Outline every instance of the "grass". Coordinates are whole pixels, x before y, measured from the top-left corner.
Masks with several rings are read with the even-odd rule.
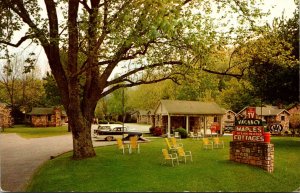
[[[67,131],[69,127],[65,126],[55,127],[31,127],[23,125],[16,125],[12,128],[5,128],[3,133],[3,131],[0,132],[4,134],[9,133],[15,133],[19,135],[24,138],[36,138],[47,137],[63,135],[71,133]]]
[[[60,191],[69,192],[73,191],[78,192],[85,192],[89,191],[98,192],[144,192],[148,191],[161,192],[176,192],[191,191],[202,192],[206,191],[213,192],[221,191],[228,192],[290,192],[296,190],[300,185],[300,138],[272,137],[272,141],[275,145],[275,169],[274,173],[269,173],[259,168],[229,161],[229,142],[232,137],[222,137],[226,145],[224,149],[204,150],[201,147],[201,141],[189,139],[184,139],[181,141],[184,145],[185,150],[191,150],[193,155],[194,162],[180,163],[179,166],[161,165],[161,149],[165,147],[164,139],[154,139],[149,143],[140,144],[141,150],[140,154],[134,153],[130,155],[128,153],[124,155],[114,146],[109,146],[96,148],[97,156],[92,158],[76,161],[71,159],[71,153],[67,153],[52,160],[47,161],[37,172],[34,176],[32,181],[27,188],[27,191],[42,192],[40,191],[55,192]]]

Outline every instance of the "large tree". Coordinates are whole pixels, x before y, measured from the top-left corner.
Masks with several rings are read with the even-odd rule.
[[[40,14],[41,8],[37,0],[26,1],[22,0],[2,0],[0,10],[0,26],[10,26],[10,28],[1,28],[0,43],[16,47],[22,44],[25,40],[30,39],[41,44],[44,50],[54,77],[61,93],[62,102],[69,118],[69,124],[72,130],[73,140],[73,159],[79,159],[95,156],[91,138],[91,123],[97,101],[117,89],[124,87],[130,87],[142,84],[147,84],[169,79],[176,81],[177,75],[187,73],[181,65],[188,64],[202,64],[212,45],[222,40],[217,36],[216,27],[220,22],[214,24],[210,13],[224,11],[224,18],[228,12],[235,12],[239,23],[247,22],[249,30],[253,29],[254,17],[259,15],[259,10],[253,5],[257,2],[253,0],[242,1],[238,0],[213,1],[209,0],[116,0],[44,0],[47,13],[46,17]],[[11,42],[14,31],[20,30],[25,23],[29,30],[15,43]],[[115,69],[122,69],[122,73],[114,79],[112,75]],[[67,59],[62,60],[61,49],[67,54]],[[237,27],[235,31],[241,31],[241,27]]]

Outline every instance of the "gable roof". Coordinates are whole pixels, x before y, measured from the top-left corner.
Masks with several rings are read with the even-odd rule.
[[[232,110],[227,109],[223,108],[220,108],[223,110],[224,114],[229,113],[227,112],[231,112],[235,115],[238,113],[236,113]]]
[[[278,107],[274,106],[266,105],[268,106],[259,107],[255,107],[256,109],[256,113],[257,115],[268,116],[275,116],[285,111],[286,113],[291,114],[285,109],[279,109]],[[248,106],[244,108],[237,114],[239,114],[245,110],[245,109],[249,107]]]
[[[32,108],[31,112],[28,113],[28,115],[50,115],[54,114],[54,109],[52,108]]]
[[[192,115],[219,114],[225,114],[223,110],[216,103],[212,102],[189,101],[184,100],[161,100],[155,111],[156,113],[159,106],[162,105],[166,110],[169,114],[188,115],[188,114]]]

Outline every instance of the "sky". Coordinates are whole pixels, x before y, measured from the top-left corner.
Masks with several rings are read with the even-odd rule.
[[[266,18],[266,21],[271,24],[273,20],[274,17],[281,17],[283,11],[286,18],[291,18],[293,15],[294,10],[296,9],[296,4],[295,6],[294,0],[267,0],[264,2],[266,2],[263,8],[264,11],[270,10],[271,14]],[[41,72],[41,76],[45,75],[46,71],[50,71],[50,68],[48,64],[48,61],[44,52],[41,46],[39,46],[29,45],[24,43],[19,49],[25,55],[31,52],[35,52],[37,57],[37,64],[39,67]],[[1,62],[0,64],[0,69],[1,67]],[[117,72],[115,73],[119,73],[121,72]]]

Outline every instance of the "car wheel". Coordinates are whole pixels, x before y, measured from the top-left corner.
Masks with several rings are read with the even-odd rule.
[[[107,141],[112,141],[113,139],[113,137],[111,136],[109,136],[107,137],[106,138]]]

